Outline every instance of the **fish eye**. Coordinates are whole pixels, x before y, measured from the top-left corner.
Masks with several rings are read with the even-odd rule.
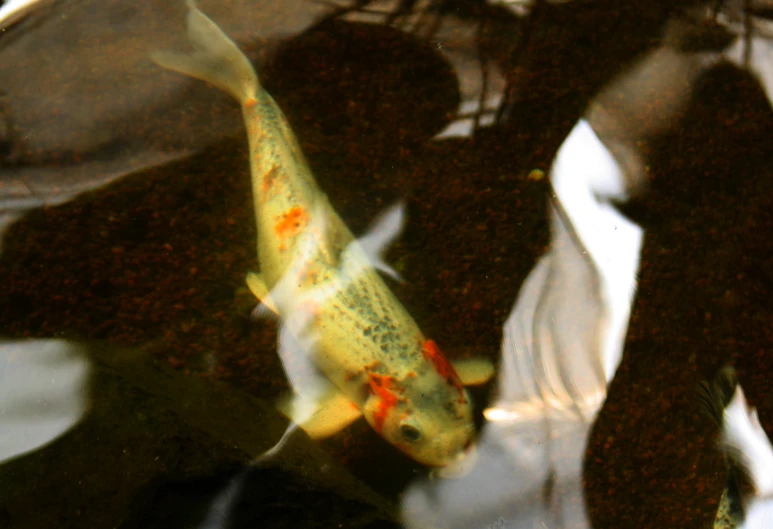
[[[407,441],[412,442],[418,442],[421,438],[421,432],[415,427],[411,425],[407,424],[400,425],[400,432],[403,438]]]

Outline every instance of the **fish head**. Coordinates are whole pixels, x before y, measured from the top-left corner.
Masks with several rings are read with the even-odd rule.
[[[364,417],[384,439],[418,462],[432,467],[445,467],[462,459],[472,446],[475,436],[471,400],[466,390],[448,382],[430,370],[399,381],[394,378],[371,373],[369,377],[369,395],[362,409]]]

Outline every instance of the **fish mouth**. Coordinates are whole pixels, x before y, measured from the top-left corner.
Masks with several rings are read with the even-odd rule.
[[[465,444],[464,448],[455,455],[451,462],[444,466],[433,469],[431,473],[432,477],[436,477],[448,479],[458,479],[463,477],[470,473],[477,463],[478,455],[477,444],[471,439]]]

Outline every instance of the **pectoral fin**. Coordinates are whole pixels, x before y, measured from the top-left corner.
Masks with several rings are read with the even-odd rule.
[[[480,385],[486,383],[494,374],[494,366],[489,360],[481,359],[464,359],[451,362],[460,379],[465,386],[472,385]]]
[[[398,202],[381,214],[366,233],[357,240],[360,246],[374,267],[397,281],[402,282],[401,276],[395,269],[386,263],[385,256],[390,246],[401,233],[405,223],[405,207],[402,202]]]
[[[361,410],[345,396],[337,390],[332,390],[323,398],[317,399],[313,402],[296,395],[281,400],[278,407],[284,414],[303,428],[312,440],[316,440],[329,437],[340,431],[359,418],[362,414]]]
[[[265,307],[275,314],[278,314],[277,308],[272,299],[268,288],[263,280],[261,275],[250,271],[247,275],[246,280],[247,285],[250,290],[262,304]],[[260,311],[260,307],[254,312],[259,313]]]

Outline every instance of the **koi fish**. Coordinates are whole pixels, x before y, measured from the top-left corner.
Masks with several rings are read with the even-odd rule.
[[[377,272],[378,268],[396,277],[396,273],[378,257],[402,226],[402,208],[393,208],[364,239],[356,240],[319,188],[284,114],[270,95],[263,88],[251,63],[228,36],[190,1],[186,32],[195,50],[191,53],[155,52],[151,58],[161,66],[208,82],[233,96],[240,103],[248,135],[260,274],[249,273],[246,284],[261,302],[259,312],[271,310],[280,318],[279,355],[296,396],[279,408],[316,440],[334,434],[362,416],[384,439],[420,463],[442,467],[460,459],[474,438],[471,399],[463,385],[484,382],[493,375],[493,366],[485,360],[448,361],[434,340],[425,338],[420,329]]]

